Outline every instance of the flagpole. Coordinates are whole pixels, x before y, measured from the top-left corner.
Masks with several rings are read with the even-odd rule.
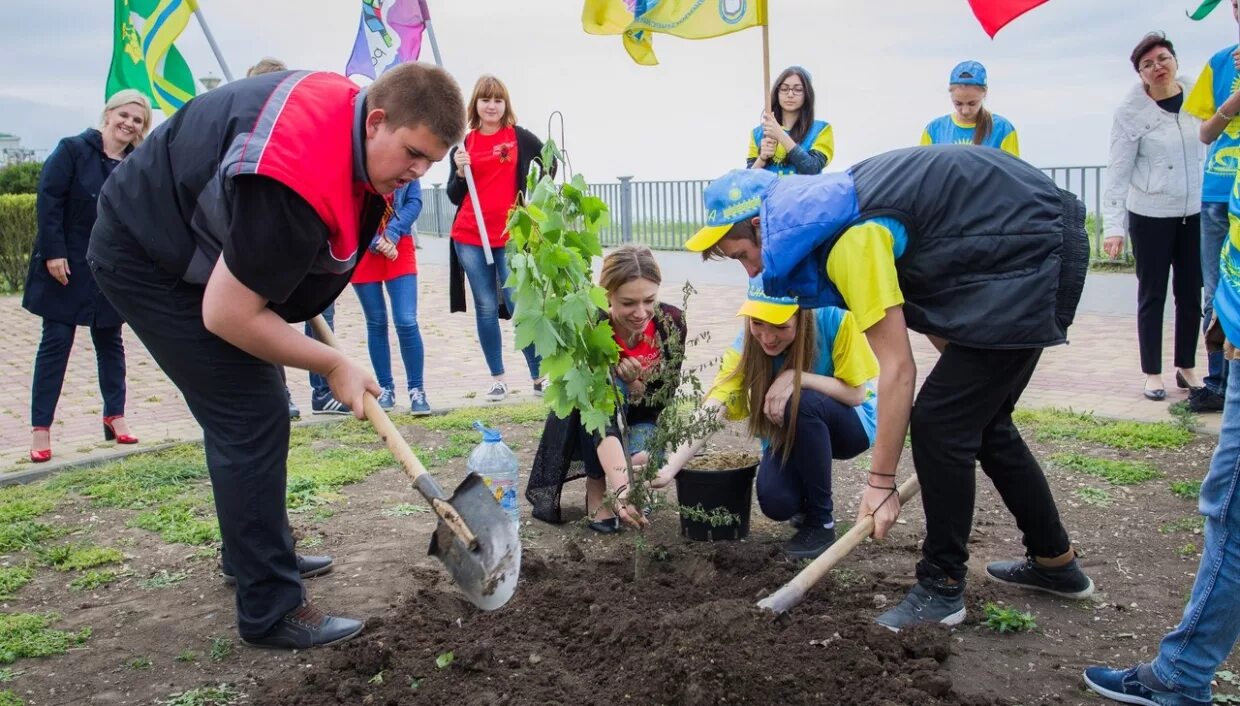
[[[764,111],[772,111],[774,107],[768,104],[771,87],[770,55],[769,40],[769,27],[767,23],[762,23],[763,80],[762,101],[765,106]]]
[[[424,23],[426,32],[430,43],[434,59],[436,65],[442,68],[443,64],[431,19],[426,18]]]
[[[221,68],[226,80],[230,82],[234,80],[233,76],[223,57],[222,53],[214,37],[196,0],[187,0]]]

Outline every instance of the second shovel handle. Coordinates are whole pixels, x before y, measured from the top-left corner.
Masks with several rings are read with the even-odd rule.
[[[364,396],[363,408],[365,415],[405,472],[414,483],[415,488],[420,488],[418,480],[429,473],[409,446],[373,395],[368,392]],[[455,509],[442,498],[425,497],[440,518],[462,542],[471,547],[477,546],[476,536],[471,532]],[[339,351],[338,344],[334,334],[321,315],[313,318],[310,323],[316,339]]]

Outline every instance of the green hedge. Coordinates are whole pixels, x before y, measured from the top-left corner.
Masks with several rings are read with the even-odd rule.
[[[0,168],[0,194],[32,194],[36,193],[42,166],[42,162],[23,162]]]
[[[36,198],[33,194],[0,195],[0,291],[9,292],[19,291],[23,287],[37,231]]]

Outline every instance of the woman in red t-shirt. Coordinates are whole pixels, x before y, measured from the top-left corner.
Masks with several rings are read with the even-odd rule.
[[[507,395],[499,319],[501,293],[505,307],[503,317],[509,318],[514,307],[511,290],[503,286],[509,276],[505,248],[509,237],[505,227],[508,213],[515,203],[532,161],[538,159],[543,145],[537,137],[517,125],[506,87],[496,77],[484,75],[477,82],[467,108],[469,131],[464,139],[464,150],[455,147],[450,156],[453,167],[446,189],[449,200],[459,207],[451,231],[452,244],[450,265],[451,311],[465,311],[462,275],[467,278],[473,299],[479,340],[493,380],[483,398],[489,401],[502,401]],[[471,168],[494,264],[486,265],[482,236],[464,175],[466,165]],[[536,396],[541,395],[544,385],[539,373],[540,361],[531,345],[523,349]]]

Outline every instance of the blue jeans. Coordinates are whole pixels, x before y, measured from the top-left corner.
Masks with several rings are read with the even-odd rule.
[[[1205,518],[1203,553],[1190,598],[1179,625],[1162,640],[1157,658],[1152,665],[1155,674],[1166,686],[1190,698],[1208,702],[1212,699],[1210,683],[1218,666],[1226,659],[1240,636],[1240,611],[1235,610],[1240,597],[1240,405],[1227,405],[1224,409],[1219,441],[1200,493],[1199,510]],[[1229,361],[1227,398],[1240,400],[1240,361]]]
[[[309,372],[309,380],[313,397],[323,397],[330,394],[330,388],[325,378],[313,372]],[[329,326],[334,332],[334,302],[321,313]],[[309,322],[306,322],[304,330],[306,336],[313,337],[311,328]]]
[[[501,333],[498,318],[499,292],[502,291],[507,309],[512,314],[514,307],[511,288],[498,286],[507,281],[509,273],[504,248],[493,249],[494,264],[487,266],[483,247],[453,242],[459,262],[466,275],[473,298],[478,336],[491,375],[497,377],[504,374]],[[539,377],[540,360],[531,344],[522,350],[530,372],[531,380]]]
[[[850,459],[870,448],[870,441],[855,409],[817,391],[803,388],[795,422],[791,420],[791,399],[785,411],[785,422],[796,423],[796,432],[791,451],[785,462],[782,451],[769,447],[765,448],[758,472],[756,486],[759,505],[765,516],[777,521],[786,521],[799,512],[804,512],[806,526],[825,526],[834,524],[831,459]]]
[[[391,301],[392,317],[407,377],[407,390],[422,389],[424,385],[423,377],[424,359],[423,343],[417,321],[417,276],[412,274],[398,277],[386,282],[387,291]],[[354,285],[366,321],[368,352],[378,383],[385,388],[394,388],[388,333],[387,304],[383,294],[384,282],[374,282]]]
[[[1213,300],[1219,277],[1220,253],[1229,231],[1228,203],[1203,202],[1200,219],[1201,227],[1201,265],[1203,285],[1203,333],[1209,328],[1213,315]],[[1227,378],[1228,367],[1221,352],[1208,353],[1208,374],[1202,382],[1206,387],[1219,394],[1224,394],[1228,385]]]

